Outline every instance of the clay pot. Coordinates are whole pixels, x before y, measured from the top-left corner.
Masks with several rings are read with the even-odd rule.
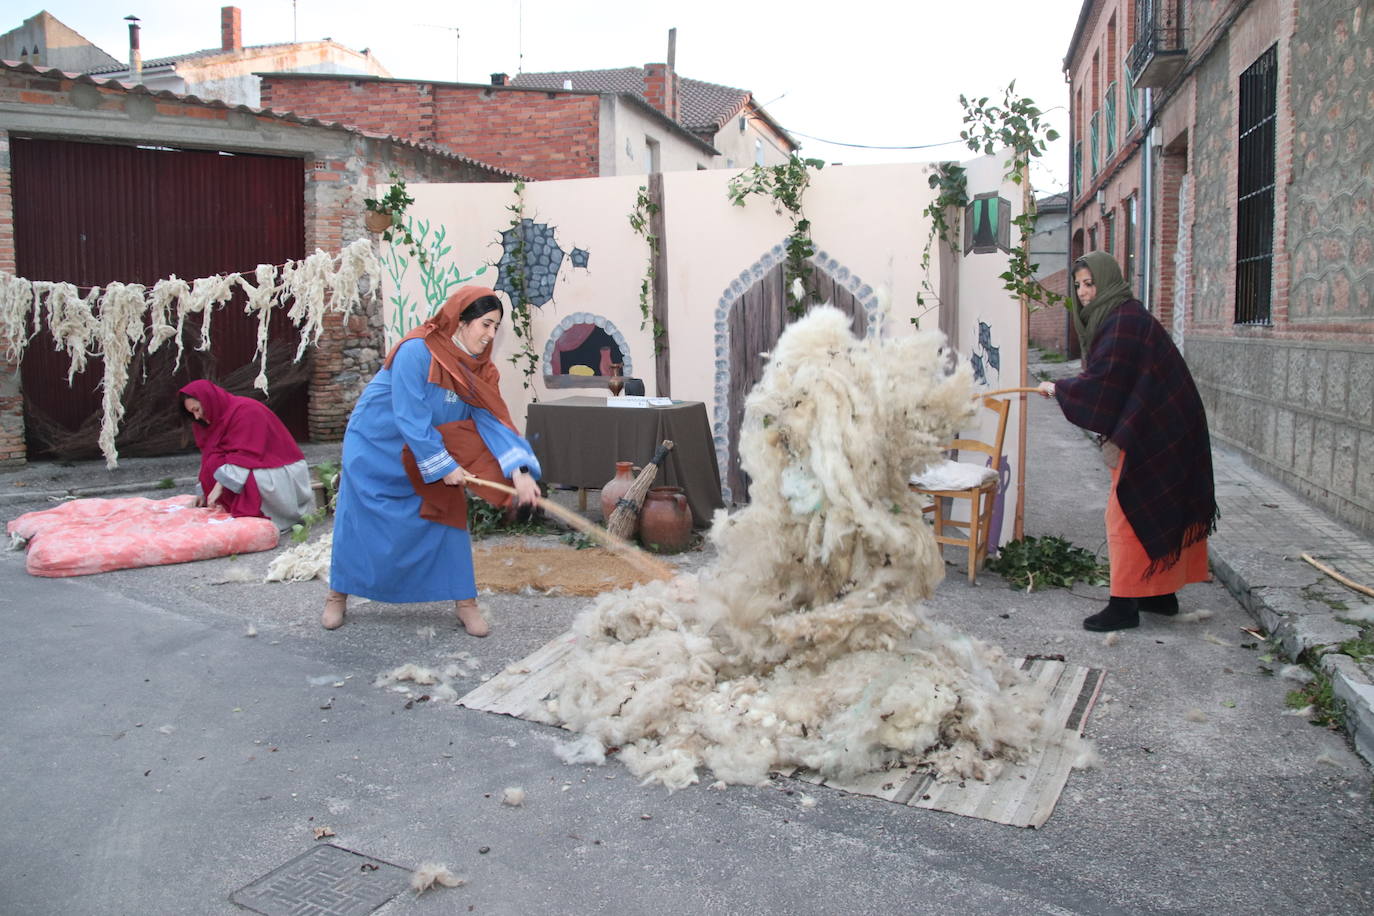
[[[624,387],[625,379],[622,373],[622,363],[612,363],[610,367],[611,373],[607,380],[607,386],[612,396],[619,396]]]
[[[651,488],[646,497],[640,516],[640,539],[646,548],[658,553],[675,553],[686,549],[690,545],[692,530],[692,514],[684,493],[680,487],[665,486]]]
[[[393,222],[392,214],[388,212],[369,210],[365,213],[364,221],[365,227],[370,231],[376,233],[384,232],[392,226]]]
[[[619,499],[623,497],[631,487],[634,481],[632,461],[617,461],[616,466],[616,475],[602,487],[600,498],[604,522],[609,521]]]

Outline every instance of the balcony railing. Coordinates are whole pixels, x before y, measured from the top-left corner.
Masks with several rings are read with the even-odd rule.
[[[1135,76],[1134,88],[1167,87],[1183,66],[1187,57],[1183,24],[1182,0],[1135,0],[1136,7],[1137,38],[1128,55],[1129,68]]]

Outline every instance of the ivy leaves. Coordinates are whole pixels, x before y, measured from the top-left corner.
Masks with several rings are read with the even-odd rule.
[[[1010,587],[1030,591],[1049,588],[1067,588],[1080,580],[1092,585],[1107,585],[1109,578],[1108,566],[1099,562],[1095,554],[1085,549],[1073,545],[1065,539],[1053,536],[1039,538],[1029,537],[1008,543],[1000,548],[996,557],[990,557],[986,563],[986,568],[1005,577]]]
[[[812,269],[807,260],[816,252],[810,234],[811,224],[802,211],[803,196],[810,182],[810,170],[824,168],[824,161],[812,158],[802,158],[793,153],[787,162],[772,166],[756,165],[734,177],[727,186],[731,204],[743,207],[750,195],[766,196],[772,200],[777,213],[788,217],[792,225],[785,247],[784,285],[789,299],[788,311],[796,318],[805,313],[808,301],[815,296],[808,289]]]

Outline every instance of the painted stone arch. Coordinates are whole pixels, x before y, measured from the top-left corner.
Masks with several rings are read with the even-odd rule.
[[[788,311],[783,277],[786,255],[783,244],[777,244],[735,278],[721,294],[714,317],[715,380],[712,409],[713,443],[722,477],[722,491],[726,504],[746,498],[747,485],[738,462],[738,433],[743,414],[743,400],[762,373],[764,358],[758,354],[770,350],[785,326],[795,320]],[[829,302],[853,317],[852,329],[857,336],[879,337],[883,332],[879,299],[874,289],[824,250],[811,257],[813,287],[823,302]]]
[[[623,333],[609,320],[602,316],[586,312],[577,312],[564,317],[555,327],[547,339],[543,353],[543,380],[548,388],[581,387],[604,387],[605,372],[601,362],[619,362],[622,366],[622,374],[629,377],[634,375],[633,357]],[[588,368],[592,374],[576,374],[570,371],[574,365]],[[609,349],[609,354],[600,353],[604,349]]]

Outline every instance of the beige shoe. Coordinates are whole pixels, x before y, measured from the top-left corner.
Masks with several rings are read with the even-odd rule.
[[[483,616],[475,599],[464,601],[456,601],[455,605],[458,618],[468,634],[477,637],[486,637],[490,631],[490,626]]]
[[[321,619],[322,626],[326,629],[333,630],[343,626],[345,619],[347,595],[330,589],[326,600],[324,609]]]

